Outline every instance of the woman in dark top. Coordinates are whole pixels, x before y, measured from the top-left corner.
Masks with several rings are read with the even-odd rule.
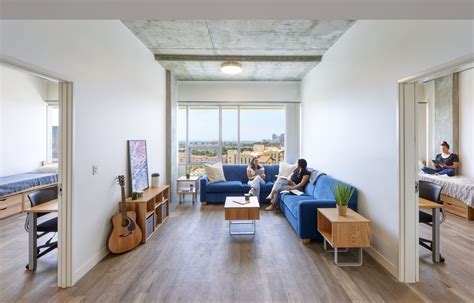
[[[422,171],[428,174],[435,174],[453,176],[455,175],[455,171],[459,165],[459,159],[458,155],[449,152],[449,144],[445,141],[443,141],[440,146],[441,153],[437,155],[435,160],[433,161],[435,165],[435,169],[427,167],[422,167]]]
[[[280,177],[276,180],[271,192],[267,199],[271,199],[271,204],[264,209],[270,211],[275,209],[277,205],[278,197],[279,192],[283,190],[298,190],[303,191],[306,185],[309,180],[310,173],[307,169],[307,161],[304,159],[299,159],[297,162],[297,168],[293,171],[291,175],[286,178]]]

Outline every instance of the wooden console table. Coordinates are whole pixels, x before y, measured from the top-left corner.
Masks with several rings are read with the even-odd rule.
[[[137,215],[136,221],[142,232],[142,243],[146,243],[149,238],[153,235],[169,216],[170,208],[170,187],[167,185],[156,188],[149,188],[144,191],[143,197],[134,200],[130,197],[126,199],[127,205],[127,210],[135,211]]]
[[[351,209],[347,209],[347,216],[339,216],[336,208],[318,208],[317,218],[318,220],[317,226],[318,230],[324,238],[324,249],[329,252],[334,252],[334,260],[337,266],[358,266],[362,265],[363,255],[362,247],[370,247],[370,221]],[[349,248],[359,248],[359,261],[356,263],[344,263],[338,262],[338,252],[347,252]],[[328,250],[326,246],[327,241],[335,250]],[[340,248],[344,248],[346,250],[340,250]]]

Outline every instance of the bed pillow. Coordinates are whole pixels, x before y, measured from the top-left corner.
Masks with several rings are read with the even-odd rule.
[[[292,173],[296,168],[296,164],[289,164],[284,162],[280,162],[279,165],[279,171],[278,175],[280,176],[284,176],[286,177],[291,175]]]
[[[58,171],[58,163],[51,163],[53,164],[48,164],[38,168],[32,171],[35,173],[57,173]]]
[[[206,174],[207,174],[209,183],[226,181],[223,170],[223,166],[221,161],[212,165],[206,164],[204,165]]]

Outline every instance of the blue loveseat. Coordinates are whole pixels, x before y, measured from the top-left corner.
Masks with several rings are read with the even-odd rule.
[[[311,239],[322,240],[322,236],[317,231],[317,208],[335,208],[336,206],[333,194],[331,188],[338,183],[342,183],[347,186],[351,186],[315,170],[312,170],[309,183],[305,186],[304,195],[298,196],[288,193],[280,193],[278,202],[281,210],[285,217],[301,239]],[[227,181],[223,182],[209,183],[206,174],[200,180],[200,197],[201,203],[224,203],[227,196],[242,196],[250,190],[246,173],[247,165],[223,165],[224,174]],[[269,194],[275,181],[275,177],[278,173],[279,165],[263,165],[265,169],[267,178],[265,185],[261,186],[259,201],[265,201],[265,197]],[[354,210],[357,210],[357,191],[354,187],[354,192],[349,202],[349,207]]]
[[[224,203],[227,196],[242,196],[250,191],[250,186],[246,183],[248,182],[247,171],[247,165],[230,165],[228,164],[223,166],[224,175],[227,181],[225,182],[221,182],[209,183],[207,175],[202,176],[200,180],[200,199],[201,203]],[[270,193],[275,181],[275,176],[278,175],[279,165],[264,165],[266,176],[266,183],[261,186],[260,192],[259,201],[265,201],[265,197]]]

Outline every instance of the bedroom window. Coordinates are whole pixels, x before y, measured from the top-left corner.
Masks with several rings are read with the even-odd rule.
[[[49,163],[58,162],[59,152],[59,108],[57,104],[49,104],[47,110],[47,154],[48,158],[47,160]]]

